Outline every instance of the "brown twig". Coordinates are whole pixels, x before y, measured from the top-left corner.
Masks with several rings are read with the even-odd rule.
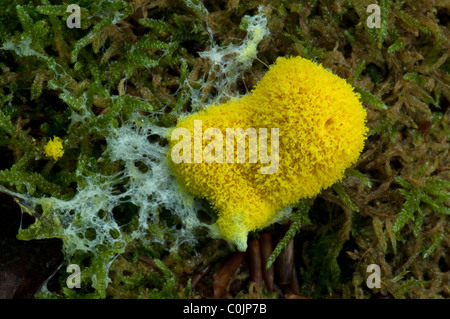
[[[273,263],[269,269],[266,269],[267,262],[270,256],[273,251],[272,239],[272,235],[267,232],[260,235],[260,244],[261,256],[263,271],[263,278],[267,289],[271,292],[274,290],[274,268]]]
[[[248,251],[249,249],[249,256],[250,270],[252,281],[254,281],[258,289],[261,289],[263,277],[262,270],[261,254],[260,245],[259,241],[257,239],[253,239],[249,241]]]
[[[276,262],[276,269],[278,277],[279,283],[281,285],[286,285],[290,284],[292,278],[292,274],[294,254],[294,243],[292,238],[281,252]]]
[[[214,298],[222,298],[226,295],[227,291],[231,278],[234,274],[240,265],[246,254],[245,252],[237,252],[217,271],[214,273],[213,278],[214,276],[213,282]]]

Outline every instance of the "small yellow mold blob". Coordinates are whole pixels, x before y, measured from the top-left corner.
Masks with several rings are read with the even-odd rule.
[[[277,221],[281,210],[303,198],[309,198],[342,179],[346,168],[355,163],[363,149],[368,129],[365,125],[366,114],[358,95],[346,81],[313,62],[300,57],[290,58],[279,57],[250,95],[219,105],[213,105],[200,112],[179,119],[177,126],[172,130],[168,157],[176,179],[195,196],[207,199],[218,213],[218,219],[213,228],[217,236],[232,242],[242,251],[246,249],[248,232],[263,228]]]
[[[50,139],[44,148],[44,152],[46,156],[52,158],[56,161],[63,156],[64,153],[62,141],[59,137],[54,137],[53,140]]]

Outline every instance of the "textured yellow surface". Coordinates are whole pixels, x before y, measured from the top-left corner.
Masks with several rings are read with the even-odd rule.
[[[314,196],[322,190],[341,180],[346,169],[356,162],[363,148],[367,129],[365,125],[366,113],[359,100],[359,96],[347,82],[313,62],[299,57],[293,58],[278,58],[251,94],[221,105],[213,105],[201,112],[180,118],[176,128],[185,128],[190,132],[191,162],[171,163],[174,174],[180,182],[197,197],[206,198],[217,211],[219,216],[215,227],[218,236],[234,243],[240,251],[246,249],[248,232],[268,226],[279,218],[278,212],[283,208],[296,202],[300,199]],[[274,174],[261,174],[261,167],[267,167],[270,163],[262,164],[258,153],[257,163],[251,163],[248,157],[248,143],[246,143],[246,162],[237,164],[236,154],[234,163],[226,163],[226,140],[225,133],[227,128],[255,128],[258,133],[260,128],[266,128],[268,133],[267,139],[269,154],[272,150],[271,129],[279,128],[279,164]],[[199,149],[194,148],[195,137],[201,144],[203,149],[221,135],[217,135],[208,140],[194,136],[194,123],[201,119],[202,132],[209,128],[218,128],[223,134],[223,143],[214,145],[223,145],[223,162],[219,163],[194,162],[195,150],[199,159]],[[177,144],[177,152],[184,137],[178,137],[170,143],[169,160],[172,160],[171,152]]]
[[[44,150],[46,156],[49,157],[53,158],[55,161],[62,157],[64,153],[62,141],[59,137],[54,137],[54,139],[53,140],[49,140],[47,144],[45,145]]]

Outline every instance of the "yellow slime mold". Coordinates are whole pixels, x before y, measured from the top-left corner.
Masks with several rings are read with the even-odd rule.
[[[365,124],[366,114],[358,95],[346,81],[313,62],[300,57],[288,58],[279,57],[250,95],[219,105],[213,105],[202,111],[179,119],[177,126],[171,132],[171,141],[168,155],[175,177],[195,196],[207,199],[218,213],[218,219],[213,228],[217,236],[232,242],[242,251],[246,249],[248,232],[263,228],[277,221],[280,210],[304,198],[315,196],[322,190],[341,180],[346,169],[356,162],[364,146],[367,130]]]

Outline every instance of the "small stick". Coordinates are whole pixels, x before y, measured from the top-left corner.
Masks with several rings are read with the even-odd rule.
[[[209,269],[209,266],[205,266],[201,271],[197,273],[192,277],[191,284],[191,289],[194,289],[196,286],[204,276],[205,276]]]
[[[240,265],[246,254],[245,252],[237,252],[217,271],[214,274],[213,284],[214,298],[222,298],[226,295],[227,291],[231,278],[237,270]]]
[[[300,287],[297,272],[295,265],[295,262],[293,262],[292,275],[290,287],[294,293],[294,294],[299,295],[300,295]]]
[[[250,270],[252,281],[255,282],[257,288],[261,290],[262,284],[262,279],[263,281],[262,274],[262,268],[261,257],[260,244],[258,240],[256,239],[252,239],[249,243],[249,256]]]
[[[263,271],[263,276],[266,287],[270,292],[274,291],[274,268],[273,263],[269,269],[266,269],[267,262],[270,256],[273,251],[272,236],[270,233],[267,232],[260,235],[260,243],[261,255]]]
[[[278,257],[276,263],[276,267],[280,286],[281,285],[286,285],[290,284],[292,276],[293,263],[294,251],[294,243],[292,238],[286,246],[280,253]]]

